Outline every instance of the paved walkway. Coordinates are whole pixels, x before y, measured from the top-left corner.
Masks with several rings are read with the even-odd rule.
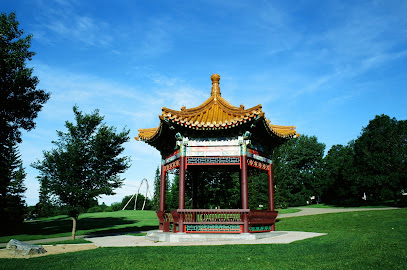
[[[330,213],[347,212],[361,211],[384,210],[388,210],[401,209],[393,207],[379,208],[319,208],[297,207],[300,211],[295,213],[285,214],[279,214],[277,218],[284,218],[301,216],[305,216]],[[106,246],[110,243],[115,246],[116,240],[113,241],[113,239],[117,239],[117,241],[121,242],[126,245],[125,243],[133,244],[140,243],[139,245],[147,245],[146,243],[142,244],[142,239],[145,236],[138,236],[120,235],[114,236],[92,237],[85,235],[81,235],[76,238],[85,238],[85,239],[93,242],[97,245]],[[70,237],[60,237],[56,238],[48,238],[44,239],[24,241],[27,243],[33,244],[55,242],[69,240],[72,238]],[[261,239],[259,240],[251,240],[249,241],[245,240],[244,242],[248,244],[263,243],[263,242],[272,243],[272,240],[267,240]],[[275,241],[284,241],[281,239],[285,237],[287,238],[286,242],[290,241],[287,235],[281,235],[283,236],[274,237],[273,243],[278,243]],[[301,232],[292,232],[293,240],[296,237],[304,237],[305,235],[300,236]],[[190,244],[192,243],[166,243],[171,245]],[[8,243],[0,243],[0,247],[5,247]],[[237,241],[232,241],[234,242],[229,244],[241,244]],[[204,243],[200,242],[195,245],[201,245]],[[318,235],[314,235],[316,236],[308,235],[311,237],[320,236]],[[126,239],[131,239],[131,240],[123,242]],[[106,243],[99,242],[97,241],[102,241]],[[229,241],[221,241],[224,242],[231,242]],[[308,237],[304,238],[301,239],[310,238]],[[153,244],[157,246],[159,244]],[[226,243],[220,243],[223,244],[228,244]]]
[[[285,214],[280,214],[279,213],[278,218],[285,218],[290,217],[305,216],[322,214],[333,213],[348,212],[363,211],[384,210],[388,210],[401,209],[399,208],[394,207],[376,208],[320,208],[300,207],[296,207],[296,209],[300,209],[301,211],[295,213]]]

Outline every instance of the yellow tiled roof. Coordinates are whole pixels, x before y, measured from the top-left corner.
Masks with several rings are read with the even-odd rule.
[[[147,140],[154,137],[158,132],[160,127],[161,127],[161,123],[160,126],[155,128],[139,129],[139,136],[134,138],[137,140]]]
[[[206,100],[203,104],[197,107],[188,109],[183,106],[180,111],[178,111],[162,107],[162,113],[159,117],[161,121],[159,126],[157,128],[139,129],[139,136],[135,139],[144,141],[152,139],[161,131],[162,121],[170,122],[185,127],[200,130],[209,130],[226,129],[240,125],[252,120],[263,118],[269,131],[279,137],[284,138],[298,137],[294,126],[284,126],[272,125],[269,120],[266,119],[262,110],[262,106],[258,105],[249,109],[245,109],[243,105],[236,107],[232,105],[223,98],[221,96],[219,85],[220,76],[216,74],[211,76],[212,82],[212,86],[211,97]]]

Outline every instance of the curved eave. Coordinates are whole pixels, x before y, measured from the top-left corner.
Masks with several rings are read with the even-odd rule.
[[[300,136],[300,134],[297,134],[296,130],[294,129],[297,127],[293,126],[285,126],[273,125],[269,123],[269,120],[265,120],[265,125],[269,131],[271,133],[281,138],[288,139],[295,138]]]
[[[169,124],[174,126],[174,129],[180,128],[184,128],[196,130],[207,131],[223,130],[233,128],[252,122],[259,120],[263,123],[263,125],[269,136],[273,137],[275,136],[280,138],[285,139],[295,138],[299,136],[296,131],[294,126],[285,126],[273,125],[269,124],[269,120],[264,117],[264,113],[259,114],[255,114],[244,117],[240,119],[236,119],[231,121],[227,123],[205,123],[196,125],[196,124],[181,120],[176,118],[172,118],[160,116],[160,123],[157,128],[143,129],[139,129],[139,135],[136,140],[144,141],[148,143],[152,142],[159,137],[163,128],[163,122],[168,122]]]
[[[161,121],[159,125],[159,126],[155,128],[140,129],[138,130],[139,132],[138,137],[136,137],[134,138],[138,141],[142,141],[146,142],[151,140],[158,136],[161,133],[162,127]]]

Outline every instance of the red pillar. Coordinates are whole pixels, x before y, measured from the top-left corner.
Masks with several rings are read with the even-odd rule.
[[[156,212],[161,212],[161,214],[159,216],[160,220],[165,210],[165,196],[166,188],[165,190],[166,184],[166,173],[164,167],[164,165],[161,165],[160,192],[159,211]],[[159,230],[164,230],[164,224],[161,222],[163,222],[162,220],[159,224]],[[158,216],[158,213],[157,214]]]
[[[181,156],[180,159],[179,178],[179,209],[185,209],[185,167],[186,158],[185,156]],[[181,214],[179,218],[179,232],[184,232],[184,228],[183,224],[184,216]]]
[[[241,189],[242,205],[242,209],[249,209],[248,204],[248,190],[247,171],[247,157],[244,153],[241,157],[242,161],[241,162],[242,165],[241,170]],[[244,213],[243,216],[243,223],[244,221],[243,229],[243,233],[247,233],[249,232],[248,225],[248,218],[246,213]]]
[[[269,205],[269,210],[274,211],[274,192],[273,175],[273,169],[272,164],[269,165],[268,176],[268,187]]]
[[[268,177],[268,182],[269,208],[270,211],[274,211],[274,191],[273,174],[273,168],[272,164],[269,164]],[[275,224],[273,224],[271,228],[272,231],[275,231]]]
[[[166,184],[166,173],[164,169],[164,167],[162,164],[161,169],[161,174],[160,191],[160,201],[159,210],[161,211],[165,211],[165,196],[166,188],[165,190]]]

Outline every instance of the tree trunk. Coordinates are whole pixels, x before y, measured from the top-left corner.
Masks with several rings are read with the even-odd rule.
[[[72,229],[72,240],[75,240],[76,229],[77,217],[72,217],[73,224]]]

